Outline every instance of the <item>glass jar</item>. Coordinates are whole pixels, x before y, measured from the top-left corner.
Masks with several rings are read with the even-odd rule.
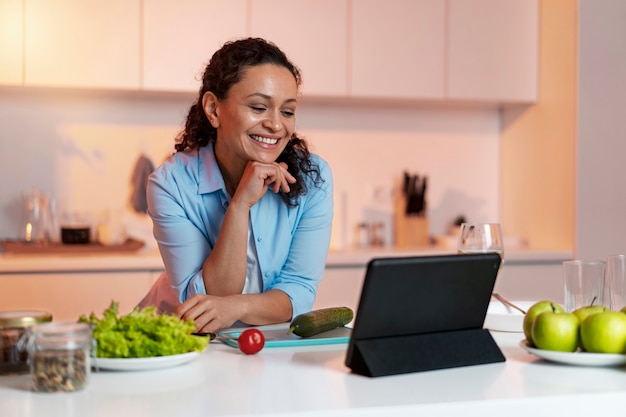
[[[31,326],[51,321],[52,317],[49,313],[41,311],[2,311],[0,314],[0,375],[7,375],[28,373],[29,369],[27,352],[21,349],[19,345],[20,340],[26,332],[26,329]]]
[[[82,389],[87,385],[90,374],[90,357],[92,350],[92,327],[86,323],[65,323],[61,322],[42,324],[33,326],[28,329],[26,347],[29,354],[30,367],[34,390],[40,392],[68,392]]]

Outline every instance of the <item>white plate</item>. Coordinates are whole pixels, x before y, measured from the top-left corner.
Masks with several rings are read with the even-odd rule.
[[[485,320],[484,327],[490,330],[508,332],[523,332],[523,321],[524,315],[520,312],[510,307],[503,304],[502,302],[493,300],[489,304]],[[511,300],[512,303],[527,311],[537,301],[515,301]]]
[[[124,371],[136,371],[153,370],[176,366],[186,363],[196,358],[200,352],[190,352],[182,354],[144,358],[93,358],[91,367],[103,370]]]
[[[519,346],[531,354],[545,360],[564,364],[582,366],[617,366],[626,364],[626,354],[590,353],[580,351],[574,352],[562,352],[545,350],[529,347],[525,338],[519,342]]]

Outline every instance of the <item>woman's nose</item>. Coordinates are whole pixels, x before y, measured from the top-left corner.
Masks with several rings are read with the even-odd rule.
[[[272,112],[268,113],[267,117],[264,121],[264,126],[269,129],[273,131],[277,131],[281,129],[282,125],[281,118],[279,112]]]

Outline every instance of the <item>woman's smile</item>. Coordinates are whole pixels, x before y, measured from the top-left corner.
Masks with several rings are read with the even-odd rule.
[[[265,136],[255,135],[250,135],[251,138],[256,141],[267,145],[273,145],[277,144],[279,139]]]

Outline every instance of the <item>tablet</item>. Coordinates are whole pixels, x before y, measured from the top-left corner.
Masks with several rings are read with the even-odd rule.
[[[386,356],[410,357],[410,353],[397,351],[404,344],[408,350],[410,345],[419,352],[433,356],[431,369],[441,368],[448,363],[445,357],[436,358],[437,343],[443,343],[441,355],[446,355],[447,343],[470,342],[470,349],[480,350],[483,343],[488,343],[487,350],[492,350],[496,342],[482,341],[492,336],[483,334],[483,325],[501,262],[500,256],[494,252],[485,254],[424,256],[391,258],[374,258],[368,264],[346,357],[346,365],[354,369],[353,365],[361,369],[368,364],[362,364],[372,355],[384,361]],[[488,358],[464,359],[457,358],[457,362],[449,362],[450,366],[459,366],[463,364],[487,363]],[[424,363],[405,366],[405,372],[424,368]],[[366,346],[375,346],[376,353],[365,353]],[[418,337],[421,335],[437,335],[432,337]],[[461,356],[470,354],[462,351]],[[505,360],[500,354],[497,359]],[[377,340],[375,344],[366,341]],[[357,349],[360,341],[362,348]]]

